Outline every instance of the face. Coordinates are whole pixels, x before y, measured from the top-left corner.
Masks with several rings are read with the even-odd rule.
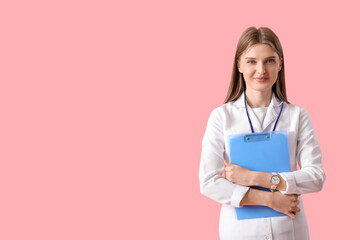
[[[238,61],[238,66],[239,72],[243,73],[244,78],[246,85],[246,89],[252,91],[259,91],[263,92],[272,91],[272,85],[277,81],[278,74],[281,69],[282,65],[282,60],[269,44],[255,44],[244,51],[240,57],[240,61]]]

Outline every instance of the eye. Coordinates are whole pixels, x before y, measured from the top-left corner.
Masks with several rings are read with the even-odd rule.
[[[252,60],[248,60],[250,61],[247,61],[247,63],[252,64],[256,62]]]
[[[271,63],[276,62],[272,59],[268,59],[267,62],[269,63]]]

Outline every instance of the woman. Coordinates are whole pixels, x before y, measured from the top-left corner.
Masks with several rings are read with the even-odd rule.
[[[284,56],[279,39],[269,28],[263,27],[257,28],[251,27],[244,31],[238,43],[235,56],[231,81],[225,103],[211,112],[202,143],[202,149],[199,176],[201,193],[210,198],[222,204],[219,225],[219,232],[221,240],[230,239],[255,239],[298,240],[309,239],[308,227],[302,201],[301,194],[321,191],[325,180],[325,176],[322,166],[322,155],[310,117],[306,110],[288,102],[285,87],[285,79]],[[229,147],[226,139],[229,134],[241,134],[255,132],[271,132],[279,115],[275,131],[286,130],[288,134],[291,172],[270,173],[251,171],[240,166],[229,163]],[[241,207],[245,205],[260,205],[267,206],[286,215],[278,217],[273,217],[237,220],[235,213],[235,207]],[[248,186],[258,186],[276,189],[272,192],[254,189]],[[299,165],[301,169],[297,169],[297,160]]]

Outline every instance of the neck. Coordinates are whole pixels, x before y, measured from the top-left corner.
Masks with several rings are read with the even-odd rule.
[[[268,107],[270,104],[272,96],[272,90],[270,91],[265,92],[257,91],[252,91],[248,89],[246,91],[246,97],[247,103],[251,108],[255,108]]]

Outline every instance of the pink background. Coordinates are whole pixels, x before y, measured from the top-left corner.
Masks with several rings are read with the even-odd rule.
[[[2,1],[0,5],[0,124],[0,239],[218,239],[218,223],[220,204],[200,194],[198,175],[202,139],[210,111],[222,104],[227,92],[236,45],[241,33],[249,26],[268,26],[280,37],[284,49],[288,97],[290,101],[307,109],[311,115],[322,150],[324,167],[327,178],[322,192],[304,195],[305,207],[312,239],[353,239],[357,234],[358,199],[355,195],[359,179],[358,137],[359,133],[358,101],[359,93],[359,6],[353,1],[225,1],[135,1],[128,3],[117,1]]]

